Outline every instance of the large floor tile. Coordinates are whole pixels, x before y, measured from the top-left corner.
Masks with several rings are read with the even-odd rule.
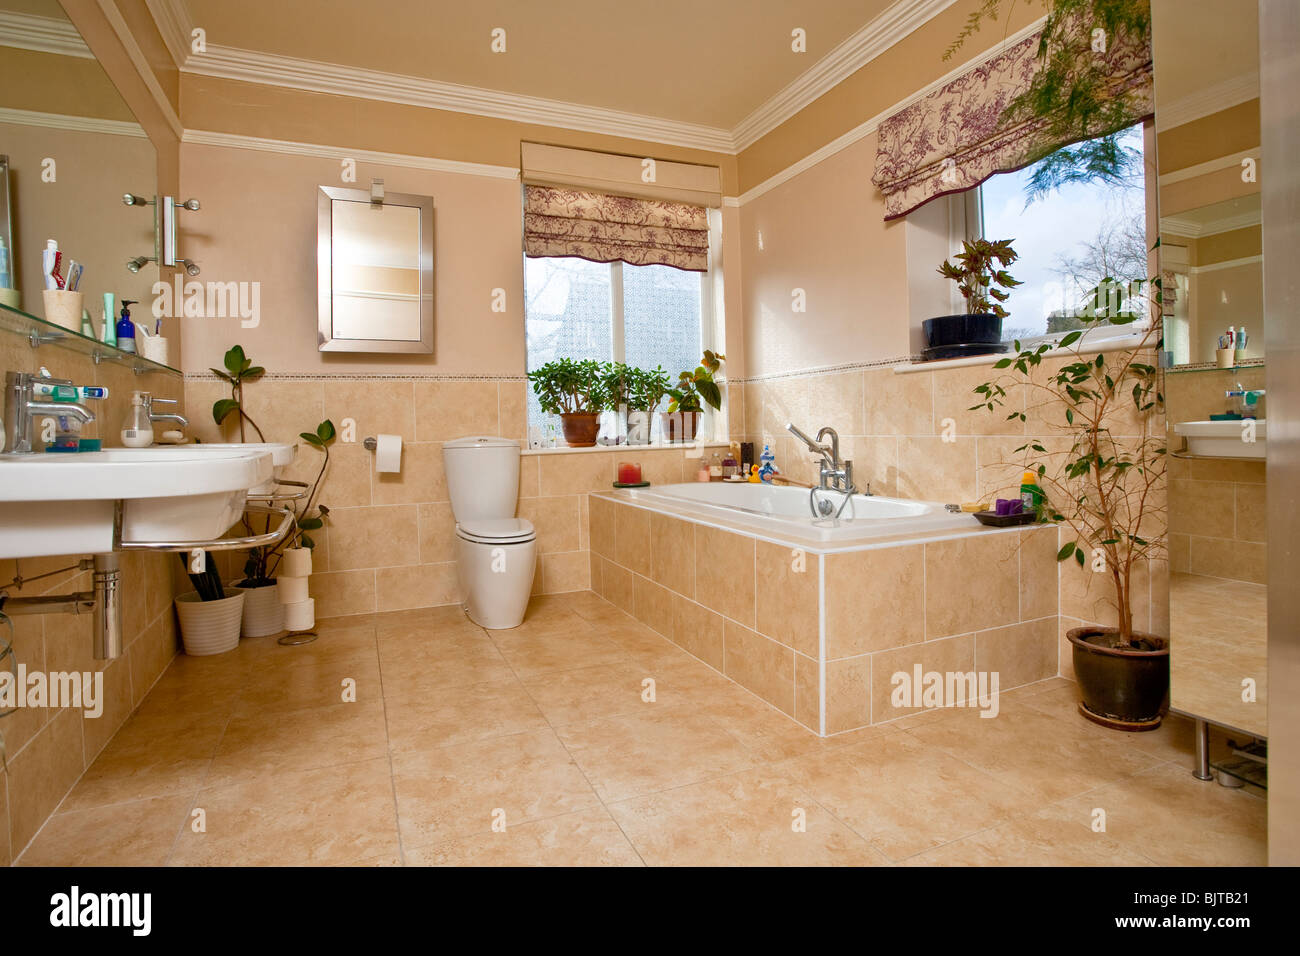
[[[1055,812],[1040,812],[1007,822],[907,859],[905,864],[912,866],[1061,866],[1079,867],[1150,866],[1151,862],[1116,839]]]
[[[479,833],[453,841],[405,850],[406,865],[437,866],[564,866],[573,867],[640,866],[643,862],[605,808],[595,808],[508,827],[502,832]]]
[[[160,866],[165,863],[181,829],[188,818],[192,802],[192,794],[147,799],[105,807],[54,814],[19,859],[19,865],[72,867],[95,866]]]
[[[448,687],[428,696],[400,697],[386,701],[388,741],[393,753],[402,753],[545,729],[548,723],[523,685],[514,678],[476,684]]]
[[[755,769],[610,805],[610,811],[648,865],[721,866],[755,866],[876,865],[888,862],[861,838],[810,798],[787,774],[767,769]]]

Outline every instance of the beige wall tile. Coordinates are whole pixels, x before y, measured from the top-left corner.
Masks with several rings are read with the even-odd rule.
[[[793,718],[815,733],[821,734],[820,721],[820,668],[817,660],[796,653],[794,658],[795,664],[795,708]]]
[[[650,512],[644,509],[619,504],[615,509],[616,547],[615,560],[620,565],[638,574],[649,576],[652,572],[650,524]]]
[[[924,550],[919,545],[826,555],[826,654],[828,659],[847,658],[873,651],[919,642],[925,639],[925,603]]]
[[[952,442],[946,442],[937,437],[905,437],[898,440],[898,493],[901,497],[947,503],[958,503],[975,500],[977,493],[977,448],[975,438],[958,438]]]
[[[622,507],[605,498],[588,496],[589,519],[591,523],[590,534],[590,550],[612,561],[615,557],[617,512]]]
[[[995,627],[1016,622],[1019,615],[1019,595],[1017,550],[1019,535],[1004,533],[987,533],[925,544],[926,631],[929,639]]]
[[[672,635],[673,641],[685,650],[719,671],[725,668],[725,656],[724,651],[726,622],[723,617],[695,602],[677,595],[674,600],[674,625]]]
[[[894,719],[920,711],[919,707],[895,707],[891,699],[895,686],[892,682],[895,674],[905,674],[910,681],[916,664],[920,664],[923,672],[970,672],[974,667],[974,635],[964,635],[885,651],[872,655],[871,688],[871,703],[873,723]]]
[[[170,612],[155,621],[144,633],[127,648],[126,661],[130,669],[133,695],[133,706],[138,706],[178,652],[174,618]]]
[[[634,575],[634,616],[640,621],[671,640],[674,632],[674,593],[641,575]]]
[[[1025,410],[1025,387],[1008,387],[1003,406],[996,405],[990,412],[986,407],[970,410],[982,397],[973,391],[976,386],[996,379],[1000,374],[988,366],[944,368],[933,373],[933,417],[935,432],[941,435],[945,432],[946,420],[951,419],[956,435],[966,436],[993,435],[1025,435],[1025,423],[1018,419],[1008,420],[1008,414]]]
[[[651,578],[658,583],[688,598],[695,597],[695,527],[693,523],[653,512],[650,517],[652,568]]]
[[[417,442],[403,445],[401,471],[396,474],[387,473],[374,475],[372,486],[372,502],[376,505],[409,504],[424,502],[449,500],[442,454],[442,446],[438,443]]]
[[[376,593],[376,610],[381,612],[459,603],[460,598],[456,563],[444,563],[408,567],[379,568],[375,571]]]
[[[820,652],[820,630],[818,557],[799,550],[796,555],[790,548],[756,540],[756,628],[760,633],[810,657],[816,658]]]
[[[871,723],[871,668],[872,656],[864,656],[826,662],[826,731],[827,735],[854,729]]]
[[[501,381],[497,383],[498,397],[498,435],[518,440],[526,444],[527,438],[527,414],[526,405],[528,382]]]
[[[1054,615],[1043,619],[980,632],[975,635],[975,667],[977,671],[998,672],[1000,691],[1054,676],[1058,673],[1058,618]]]
[[[639,462],[642,467],[643,480],[647,480],[653,485],[680,483],[688,479],[685,473],[683,452],[678,449],[664,449],[644,450],[634,447],[628,447],[613,454],[614,462],[623,461]],[[695,469],[693,467],[688,478],[693,479]],[[697,467],[698,461],[691,464]]]
[[[329,463],[322,478],[317,500],[330,508],[366,506],[371,504],[371,484],[374,465],[373,454],[365,450],[359,439],[356,444],[342,444],[337,442],[331,447]],[[319,470],[320,456],[315,450],[301,446],[291,474],[287,471],[285,477],[308,482],[314,481]],[[310,466],[306,463],[310,455]]]
[[[456,522],[449,502],[431,502],[418,505],[419,539],[419,563],[424,564],[442,563],[456,560],[457,554]]]
[[[518,516],[532,522],[537,531],[538,548],[542,553],[578,551],[580,547],[580,495],[532,498],[520,502]]]
[[[879,436],[927,436],[936,434],[933,418],[932,392],[933,388],[932,375],[927,373],[897,374],[890,368],[871,368],[864,372],[864,434]]]
[[[15,666],[24,665],[29,672],[51,670],[46,663],[44,635],[44,621],[53,623],[57,618],[47,615],[36,616],[16,615],[11,619],[13,630],[13,662]],[[3,718],[2,730],[7,751],[11,755],[18,753],[46,724],[55,711],[45,708],[32,708],[24,707]],[[13,562],[10,561],[0,577],[7,582],[14,576]],[[10,661],[6,660],[3,665],[7,671]]]
[[[6,771],[0,770],[0,866],[8,866],[12,860],[9,838],[10,826],[7,795],[8,787],[8,780]]]
[[[893,496],[898,495],[899,468],[898,463],[898,440],[893,437],[856,437],[845,442],[843,455],[853,463],[854,482],[859,489],[876,495]],[[813,464],[813,475],[809,480],[816,481],[817,465]]]
[[[375,571],[371,569],[353,571],[319,572],[313,573],[310,584],[311,594],[316,603],[315,610],[317,619],[373,613],[376,607],[375,593]]]
[[[581,452],[535,456],[539,459],[540,495],[563,495],[597,491],[610,491],[615,477],[615,457],[611,452]]]
[[[592,585],[588,551],[574,551],[574,552],[542,554],[540,559],[541,575],[545,594],[589,590]]]
[[[57,712],[42,730],[20,753],[10,756],[8,762],[10,842],[14,854],[24,848],[85,768],[82,735],[82,711],[74,709],[65,709]]]
[[[102,669],[103,677],[102,713],[97,717],[83,715],[83,745],[87,763],[91,762],[128,718],[135,706],[129,660],[123,657],[107,663]]]
[[[1266,485],[1238,483],[1234,486],[1235,504],[1235,535],[1237,539],[1260,542],[1267,541]]]
[[[602,582],[604,590],[602,596],[621,610],[630,614],[634,611],[633,573],[611,561],[605,561],[602,566]]]
[[[1191,536],[1188,569],[1190,573],[1221,577],[1263,584],[1267,583],[1267,545],[1263,543]]]
[[[603,598],[605,594],[603,578],[603,567],[606,560],[593,551],[587,551],[588,556],[590,579],[590,586],[592,591]]]
[[[474,435],[499,435],[497,383],[489,381],[421,381],[414,384],[415,417],[416,439],[423,442],[437,442]]]
[[[1022,533],[1018,552],[1020,585],[1020,620],[1026,622],[1058,613],[1058,563],[1056,556],[1058,549],[1058,529],[1053,527],[1033,528]]]
[[[790,649],[732,621],[727,621],[725,632],[725,674],[786,714],[794,714],[794,654]]]
[[[520,499],[539,496],[539,455],[521,455],[520,464],[520,488],[519,493]]]
[[[695,530],[696,597],[705,606],[748,627],[753,625],[755,618],[754,570],[755,552],[755,539],[699,525]]]
[[[1234,487],[1230,482],[1206,481],[1187,479],[1171,479],[1169,483],[1169,527],[1171,531],[1230,539],[1234,536],[1235,518]]]
[[[332,509],[329,521],[330,550],[328,570],[333,571],[415,565],[419,558],[419,539],[418,508],[413,504],[380,507]]]
[[[356,442],[359,446],[363,438],[381,433],[399,435],[406,442],[416,441],[414,398],[414,382],[394,379],[359,379],[355,380],[331,380],[323,387],[324,413],[341,432],[345,419],[353,419],[356,427]],[[314,430],[314,426],[305,427],[298,430]]]

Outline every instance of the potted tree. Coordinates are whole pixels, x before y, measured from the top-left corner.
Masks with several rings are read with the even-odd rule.
[[[646,445],[650,443],[651,422],[653,414],[671,387],[671,380],[660,365],[651,370],[632,368],[628,370],[628,385],[626,395],[628,444]]]
[[[1050,453],[1041,439],[1033,438],[1016,450],[1024,455],[1024,467],[1035,474],[1045,495],[1038,520],[1062,525],[1070,536],[1057,553],[1058,562],[1071,562],[1079,568],[1065,573],[1102,574],[1111,589],[1117,620],[1116,626],[1087,625],[1068,631],[1074,670],[1083,697],[1080,712],[1092,721],[1120,730],[1141,731],[1157,728],[1169,704],[1169,640],[1134,628],[1134,580],[1144,563],[1165,553],[1164,505],[1159,491],[1165,481],[1166,455],[1160,370],[1145,356],[1160,340],[1159,279],[1153,281],[1157,306],[1152,327],[1132,347],[1086,357],[1075,346],[1090,327],[1132,323],[1139,315],[1108,280],[1088,294],[1088,305],[1077,311],[1086,328],[1069,332],[1058,343],[1026,347],[1014,342],[1015,356],[999,359],[993,368],[1012,371],[974,388],[980,402],[971,408],[992,410],[1003,405],[1009,389],[1026,389],[1043,399],[1043,411],[1060,415],[1058,428],[1070,442],[1064,453]],[[1054,370],[1043,367],[1043,360],[1062,352],[1067,359]],[[1122,415],[1127,426],[1119,436],[1112,429]],[[1027,421],[1024,411],[1012,411],[1006,418]]]
[[[1009,289],[1021,285],[1005,269],[1019,258],[1011,246],[1012,240],[989,240],[981,238],[963,242],[963,251],[941,265],[937,271],[943,276],[956,282],[966,306],[966,313],[925,319],[922,324],[926,344],[922,357],[928,360],[980,354],[1005,350],[1001,347],[1002,321],[1009,314],[1003,305],[1009,296]]]
[[[660,417],[664,438],[670,442],[686,442],[695,440],[704,403],[719,411],[721,407],[721,391],[714,378],[726,356],[705,349],[700,365],[693,370],[680,372],[676,387],[666,390],[670,400],[667,412]]]
[[[577,360],[563,358],[549,362],[527,374],[542,410],[549,414],[559,415],[566,444],[570,447],[590,447],[595,445],[599,426],[599,414],[608,404],[606,373],[601,363],[591,359]]]
[[[286,538],[272,546],[251,549],[247,554],[242,578],[232,589],[244,595],[242,618],[242,633],[244,637],[268,636],[283,631],[284,609],[277,578],[277,570],[282,558],[294,566],[301,566],[303,557],[295,557],[295,552],[305,552],[307,573],[310,573],[310,550],[316,544],[307,532],[320,529],[329,513],[328,507],[317,502],[316,497],[329,462],[329,446],[335,438],[335,428],[330,420],[318,424],[315,432],[299,434],[304,441],[323,452],[322,460],[305,498],[292,504],[295,514],[294,527]],[[231,398],[218,400],[213,407],[213,419],[220,427],[233,415],[237,415],[240,441],[245,441],[247,425],[264,441],[262,430],[243,407],[243,384],[261,377],[265,370],[252,364],[240,345],[235,345],[224,355],[224,370],[211,370],[231,386]],[[278,519],[268,516],[260,533],[268,532]],[[246,515],[243,524],[249,534],[255,533],[251,523]]]

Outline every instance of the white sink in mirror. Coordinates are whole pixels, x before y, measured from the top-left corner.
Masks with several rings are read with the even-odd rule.
[[[271,454],[273,466],[280,467],[291,464],[295,460],[297,444],[276,442],[258,443],[214,443],[200,442],[167,446],[155,446],[174,448],[181,451],[210,452],[251,451],[264,451]]]
[[[1184,437],[1187,443],[1187,453],[1194,456],[1261,459],[1265,458],[1266,438],[1266,419],[1241,419],[1183,422],[1174,424],[1175,434]]]
[[[254,445],[195,451],[196,446],[154,447],[139,449],[107,449],[99,452],[14,454],[0,455],[0,558],[108,553],[114,549],[114,501],[123,500],[122,542],[160,541],[201,541],[219,538],[243,515],[248,490],[272,479],[273,454]]]

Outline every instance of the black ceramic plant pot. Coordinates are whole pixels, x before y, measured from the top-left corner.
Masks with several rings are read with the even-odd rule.
[[[1072,648],[1074,673],[1083,697],[1080,712],[1090,720],[1114,729],[1129,731],[1153,730],[1159,726],[1169,704],[1169,643],[1166,639],[1143,633],[1133,634],[1135,646],[1111,647],[1117,628],[1093,626],[1072,629],[1066,633]]]
[[[976,344],[997,344],[1001,341],[1002,321],[996,314],[966,314],[943,316],[923,320],[923,332],[927,348],[932,348]]]

